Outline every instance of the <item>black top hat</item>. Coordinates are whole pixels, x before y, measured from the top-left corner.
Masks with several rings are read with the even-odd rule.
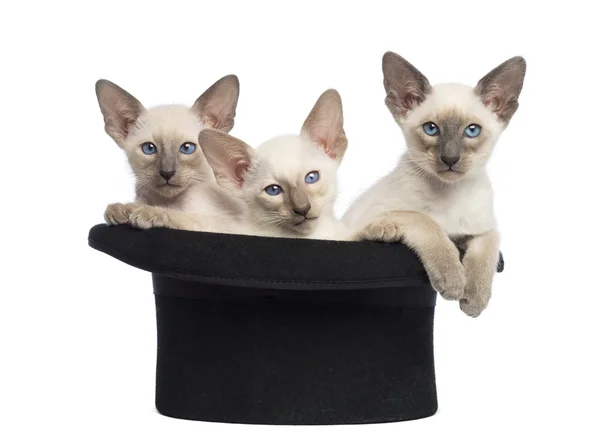
[[[272,424],[340,424],[400,421],[430,416],[438,410],[433,357],[433,320],[436,295],[418,258],[404,245],[367,242],[344,242],[272,238],[180,231],[161,228],[140,230],[125,226],[112,227],[97,225],[90,230],[89,245],[124,262],[152,273],[157,313],[158,342],[156,388],[156,406],[159,412],[170,417],[209,421]]]

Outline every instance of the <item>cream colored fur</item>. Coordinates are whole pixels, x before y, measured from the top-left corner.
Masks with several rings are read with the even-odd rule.
[[[245,202],[248,208],[248,227],[242,233],[266,236],[293,237],[342,240],[348,238],[349,233],[344,224],[333,216],[333,206],[337,193],[337,170],[347,147],[347,142],[344,132],[341,99],[335,90],[327,90],[319,99],[305,122],[300,135],[287,135],[276,137],[264,143],[254,150],[240,140],[215,130],[205,130],[200,135],[200,144],[220,183]],[[313,171],[319,172],[319,180],[308,184],[304,178]],[[272,185],[280,187],[280,195],[269,195],[265,189]]]
[[[191,107],[180,105],[169,105],[146,108],[129,93],[109,81],[101,80],[96,83],[96,91],[105,122],[106,131],[125,152],[136,179],[136,194],[135,203],[109,205],[105,212],[105,219],[108,224],[130,223],[136,227],[145,228],[163,225],[170,220],[176,219],[181,229],[198,229],[198,222],[184,213],[202,213],[205,221],[214,220],[203,225],[205,230],[228,229],[228,224],[221,219],[231,220],[232,211],[234,220],[242,216],[240,212],[243,206],[232,197],[225,194],[217,185],[213,173],[197,143],[198,132],[207,127],[228,131],[233,127],[239,89],[237,77],[231,75],[222,78],[205,91]],[[188,155],[180,152],[180,147],[187,142],[196,145],[196,150]],[[152,143],[156,148],[156,153],[149,155],[144,153],[141,146],[145,143]],[[173,172],[173,176],[167,180],[160,174],[165,170]],[[168,215],[163,212],[168,209],[175,211]]]
[[[301,237],[317,239],[329,239],[342,240],[349,236],[344,224],[334,216],[333,205],[337,196],[337,171],[339,163],[325,154],[325,152],[306,136],[284,135],[272,139],[262,144],[255,150],[253,162],[246,175],[246,179],[238,194],[248,205],[251,225],[258,235],[284,237]],[[311,208],[308,214],[309,220],[304,221],[299,225],[294,224],[296,217],[284,194],[294,192],[306,192]],[[263,189],[271,184],[280,184],[284,190],[279,196],[270,196]],[[308,184],[304,180],[307,173],[317,170],[320,174],[320,179],[316,183]]]
[[[488,304],[499,255],[499,238],[493,210],[493,192],[485,168],[496,142],[516,109],[525,70],[524,60],[517,58],[509,60],[481,80],[477,88],[456,84],[444,84],[431,87],[425,78],[410,64],[395,54],[389,53],[384,56],[384,73],[387,95],[386,102],[405,136],[408,148],[393,171],[379,181],[354,202],[343,217],[348,226],[359,231],[358,238],[391,242],[402,241],[415,250],[423,262],[435,289],[446,299],[460,300],[461,309],[470,316],[478,316]],[[448,170],[440,160],[440,149],[444,149],[443,130],[437,139],[424,133],[423,126],[426,122],[439,122],[440,129],[447,120],[462,128],[474,122],[482,127],[481,134],[477,138],[449,139],[448,143],[461,143],[460,160]],[[459,251],[454,242],[467,249],[461,264]]]

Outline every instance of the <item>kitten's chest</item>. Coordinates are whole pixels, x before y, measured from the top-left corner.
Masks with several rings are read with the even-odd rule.
[[[189,213],[201,214],[205,216],[214,216],[219,215],[219,211],[215,207],[212,197],[209,193],[205,192],[201,189],[193,189],[188,192],[183,200],[182,199],[180,210]]]
[[[480,234],[495,228],[495,221],[493,213],[493,197],[491,189],[484,187],[472,187],[474,188],[454,189],[449,192],[439,193],[425,193],[417,204],[419,211],[428,215],[436,221],[449,236],[456,236]]]
[[[340,241],[347,240],[350,236],[350,231],[346,225],[343,222],[332,217],[327,217],[320,221],[314,232],[306,238],[325,240],[336,240]]]

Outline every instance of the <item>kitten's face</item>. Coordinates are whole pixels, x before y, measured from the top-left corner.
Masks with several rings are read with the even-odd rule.
[[[301,236],[306,236],[313,232],[322,213],[331,214],[337,191],[337,175],[338,163],[329,156],[306,137],[289,135],[275,138],[265,143],[257,148],[255,166],[248,169],[240,194],[255,216],[255,223],[266,226],[276,226]]]
[[[239,84],[236,76],[226,76],[215,83],[203,94],[198,98],[192,107],[173,105],[160,106],[148,109],[144,108],[138,100],[118,86],[105,80],[98,81],[96,85],[98,100],[104,117],[106,131],[126,153],[136,179],[136,189],[139,197],[160,197],[167,201],[178,196],[195,184],[214,181],[214,175],[197,143],[198,133],[206,127],[229,131],[233,126],[239,90]]]
[[[446,182],[457,181],[470,172],[483,169],[492,151],[497,139],[505,127],[490,110],[486,108],[471,87],[455,84],[446,84],[433,87],[424,102],[399,123],[407,140],[407,146],[415,163],[422,169]]]
[[[337,191],[336,180],[337,170],[347,147],[347,141],[344,132],[341,99],[336,90],[329,90],[322,94],[303,125],[300,136],[292,135],[276,137],[254,150],[242,141],[218,131],[205,130],[200,133],[199,142],[220,184],[228,188],[246,202],[253,218],[254,228],[260,231],[299,237],[311,235],[324,217],[333,217],[333,205]]]
[[[169,105],[149,109],[141,114],[136,124],[121,145],[127,154],[128,159],[136,178],[137,188],[144,191],[157,193],[166,198],[172,198],[183,192],[194,184],[214,180],[212,172],[201,150],[197,145],[197,135],[204,127],[198,116],[185,106]]]
[[[419,170],[444,182],[455,182],[469,174],[477,174],[484,169],[497,140],[518,107],[518,97],[522,88],[525,71],[525,61],[519,57],[511,59],[499,66],[483,77],[475,88],[458,84],[443,84],[432,87],[424,76],[412,65],[394,53],[386,53],[383,60],[384,84],[387,94],[386,103],[406,137],[410,157]]]

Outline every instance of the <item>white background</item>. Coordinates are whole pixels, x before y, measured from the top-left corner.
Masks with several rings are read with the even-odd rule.
[[[4,442],[99,442],[340,441],[473,442],[558,440],[580,442],[600,441],[597,423],[599,388],[598,341],[600,306],[597,209],[600,171],[598,21],[584,2],[570,1],[558,6],[528,2],[360,2],[243,2],[102,2],[8,2],[2,6],[0,83],[2,191],[0,347],[0,440]],[[242,83],[234,134],[255,145],[277,134],[297,132],[319,94],[332,86],[342,94],[349,148],[340,172],[340,211],[364,188],[392,168],[404,147],[402,136],[383,103],[381,56],[386,50],[398,52],[418,67],[434,83],[452,80],[471,84],[510,56],[525,55],[529,66],[519,109],[499,143],[489,167],[496,193],[496,210],[503,237],[506,271],[495,280],[493,299],[487,311],[475,320],[462,315],[457,304],[439,300],[436,317],[435,350],[440,409],[434,417],[412,422],[369,426],[301,427],[242,426],[183,421],[162,417],[154,410],[155,318],[150,276],[87,247],[88,228],[101,221],[106,203],[131,200],[134,184],[123,153],[105,133],[93,88],[97,78],[108,78],[128,90],[148,106],[167,103],[191,104],[209,85],[225,74],[236,73]]]

